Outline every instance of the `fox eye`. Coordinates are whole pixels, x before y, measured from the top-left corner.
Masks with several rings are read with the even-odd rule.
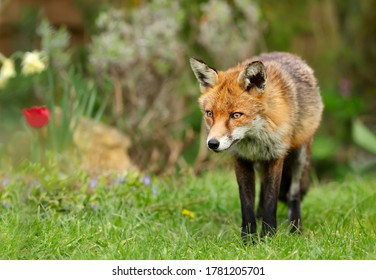
[[[240,118],[243,114],[244,113],[236,112],[232,114],[231,113],[231,118],[236,119]]]
[[[213,112],[211,111],[207,111],[205,112],[207,117],[212,118],[213,118]]]

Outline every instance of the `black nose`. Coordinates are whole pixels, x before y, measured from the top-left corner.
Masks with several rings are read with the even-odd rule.
[[[210,139],[208,142],[208,147],[213,150],[215,150],[219,147],[220,143],[218,140],[214,139]]]

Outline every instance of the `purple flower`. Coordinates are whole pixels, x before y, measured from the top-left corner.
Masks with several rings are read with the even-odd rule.
[[[10,205],[8,201],[4,201],[2,204],[5,208],[9,208]]]
[[[98,180],[96,179],[90,179],[90,183],[89,184],[91,188],[95,188],[98,184]]]
[[[93,210],[96,210],[98,207],[96,203],[94,203],[90,205]]]
[[[126,178],[124,177],[118,177],[118,183],[122,184],[126,182]]]
[[[10,179],[8,178],[4,178],[2,181],[3,188],[4,187],[6,187],[10,181]]]
[[[142,181],[144,185],[149,186],[151,183],[151,177],[147,175],[143,176],[143,177]]]

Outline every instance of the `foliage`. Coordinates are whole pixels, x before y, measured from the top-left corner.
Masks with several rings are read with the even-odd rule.
[[[372,133],[370,129],[359,119],[355,119],[352,124],[352,136],[353,140],[358,146],[374,155],[372,156],[362,156],[360,159],[361,163],[353,164],[353,169],[359,172],[363,172],[367,170],[376,170],[376,134]]]
[[[72,62],[71,53],[68,49],[70,41],[70,35],[65,27],[60,27],[59,29],[55,29],[47,20],[43,20],[40,24],[37,29],[37,35],[39,35],[41,39],[41,45],[43,50],[48,54],[49,60],[54,69],[59,69],[59,71],[63,71],[68,68],[70,63]]]
[[[178,2],[154,1],[149,4],[130,11],[126,14],[114,9],[102,12],[97,19],[98,34],[93,36],[92,41],[89,47],[90,53],[89,60],[93,70],[99,79],[109,76],[114,86],[114,92],[110,93],[115,106],[110,121],[125,130],[132,138],[134,147],[133,158],[138,165],[156,171],[167,164],[167,161],[176,161],[176,156],[174,159],[168,156],[172,149],[176,149],[179,155],[178,136],[185,129],[177,122],[187,113],[184,100],[179,92],[176,75],[182,71],[184,46],[179,40],[179,29],[184,16],[180,10]]]
[[[276,236],[245,247],[240,237],[241,218],[238,193],[234,176],[225,171],[207,174],[200,178],[187,174],[181,174],[180,178],[166,178],[158,180],[147,176],[131,174],[113,175],[105,177],[91,177],[75,168],[71,173],[62,173],[53,161],[48,166],[26,163],[12,172],[0,174],[0,206],[2,214],[0,221],[0,259],[375,259],[375,235],[376,217],[375,206],[376,198],[374,178],[348,176],[343,181],[314,187],[305,198],[302,207],[305,232],[301,235],[290,235],[287,226],[287,207],[280,203],[278,211],[279,230]]]
[[[239,62],[250,56],[250,54],[254,54],[259,38],[259,25],[258,18],[259,10],[255,3],[245,0],[239,0],[233,1],[233,5],[229,5],[227,1],[219,1],[211,0],[202,5],[202,16],[200,20],[198,40],[207,50],[215,62],[216,66],[224,68],[231,67],[234,63]]]
[[[349,78],[356,89],[359,90],[359,94],[371,100],[374,95],[374,90],[376,83],[374,79],[375,73],[376,54],[374,48],[376,41],[374,34],[376,30],[376,24],[374,20],[374,15],[373,11],[376,7],[376,2],[372,0],[358,1],[342,1],[336,0],[338,11],[339,30],[343,39],[343,47],[340,54],[344,59],[339,60],[341,72]],[[373,108],[375,107],[370,104]]]
[[[376,135],[372,134],[372,132],[359,120],[354,120],[353,125],[353,138],[356,143],[365,149],[373,153],[374,154],[376,154]]]
[[[179,62],[183,46],[177,38],[181,24],[184,19],[184,14],[181,10],[178,3],[162,0],[155,0],[148,5],[144,5],[128,13],[126,19],[124,14],[120,10],[111,9],[107,11],[103,11],[98,17],[96,23],[99,33],[93,36],[90,48],[90,62],[97,73],[109,72],[114,71],[131,75],[135,68],[142,72],[134,77],[128,77],[136,80],[147,74],[146,71],[155,71],[159,74],[163,74],[167,72],[171,72]],[[157,46],[164,46],[161,48],[155,46]]]

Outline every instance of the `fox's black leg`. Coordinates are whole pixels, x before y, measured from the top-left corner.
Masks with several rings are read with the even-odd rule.
[[[264,197],[263,190],[264,188],[262,182],[261,184],[260,193],[259,197],[260,197],[259,201],[256,215],[258,219],[262,218],[264,210],[263,201],[263,195]]]
[[[299,233],[302,229],[301,217],[300,210],[300,206],[301,200],[300,195],[297,195],[297,196],[289,198],[289,206],[288,204],[289,209],[288,216],[291,226],[290,232],[293,233],[298,231]]]
[[[292,164],[292,168],[291,172],[292,176],[291,185],[288,194],[288,204],[289,208],[288,217],[291,224],[291,232],[302,231],[302,227],[301,214],[300,207],[302,198],[303,190],[306,186],[308,182],[309,157],[310,147],[310,141],[297,150],[296,156]]]
[[[265,162],[263,167],[262,174],[262,200],[263,209],[262,218],[263,221],[262,226],[261,236],[264,236],[268,234],[274,234],[276,230],[277,226],[276,215],[278,199],[284,160],[285,159],[281,158],[267,162]]]
[[[244,159],[236,158],[235,161],[235,168],[237,180],[239,187],[240,199],[241,203],[242,221],[242,231],[241,235],[244,242],[246,243],[248,239],[248,235],[256,234],[256,219],[254,211],[255,191],[255,176],[254,167],[252,162]]]

